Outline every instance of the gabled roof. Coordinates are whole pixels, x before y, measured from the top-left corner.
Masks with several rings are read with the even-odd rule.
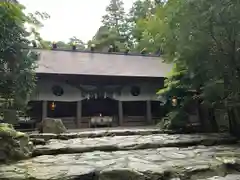
[[[36,73],[53,74],[91,75],[108,76],[117,76],[140,77],[166,77],[170,71],[172,67],[172,65],[164,63],[160,57],[152,56],[143,56],[116,54],[102,53],[80,52],[67,51],[53,50],[36,50],[40,53],[40,57]]]

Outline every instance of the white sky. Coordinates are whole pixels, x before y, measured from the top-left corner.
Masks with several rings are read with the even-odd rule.
[[[105,7],[109,4],[110,0],[19,0],[20,3],[26,6],[27,12],[31,12],[38,11],[47,13],[52,17],[48,20],[43,22],[44,26],[40,31],[41,35],[45,40],[58,41],[67,41],[70,37],[75,36],[80,39],[86,42],[92,38],[98,29],[101,25],[101,19],[104,14],[105,16]],[[125,6],[125,10],[129,9],[134,1],[135,0],[123,0]]]

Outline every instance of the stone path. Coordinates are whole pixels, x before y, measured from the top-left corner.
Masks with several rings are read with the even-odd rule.
[[[37,157],[7,165],[0,165],[0,180],[240,180],[240,145],[236,143],[236,139],[226,134],[179,135],[172,135],[159,133],[151,133],[154,131],[141,130],[142,135],[136,130],[119,131],[120,133],[130,131],[131,136],[124,136],[123,134],[115,136],[113,132],[98,132],[96,136],[91,134],[97,133],[88,132],[88,136],[81,133],[67,134],[59,136],[31,134],[31,138],[41,138],[47,140],[45,145],[36,145],[34,153]],[[113,134],[110,137],[108,133]]]
[[[224,176],[228,170],[227,165],[237,165],[240,161],[240,152],[238,146],[215,146],[211,147],[197,146],[199,147],[179,148],[163,148],[143,150],[120,151],[114,152],[103,152],[97,151],[79,154],[66,154],[53,156],[49,155],[40,156],[29,160],[23,161],[7,166],[0,167],[0,179],[21,180],[29,178],[33,178],[38,180],[49,179],[53,180],[68,179],[95,180],[93,177],[103,180],[148,180],[157,180],[162,178],[169,179],[171,178],[194,179],[213,175]],[[240,178],[240,175],[235,174],[236,178]],[[231,173],[237,173],[233,169]]]
[[[124,136],[120,136],[91,138],[78,138],[66,140],[61,140],[55,139],[51,140],[45,145],[40,145],[36,146],[34,153],[35,156],[42,155],[67,154],[73,153],[77,153],[90,152],[99,150],[104,151],[134,150],[137,149],[146,149],[164,147],[184,147],[194,145],[201,145],[199,144],[208,145],[224,144],[235,143],[236,139],[226,134],[218,134],[186,135],[179,135],[157,134],[152,135],[142,135]]]
[[[96,137],[115,136],[125,136],[138,135],[142,135],[161,134],[166,133],[166,130],[165,132],[156,128],[132,128],[125,128],[123,129],[106,129],[94,130],[96,129],[90,130],[86,130],[79,132],[76,131],[78,130],[72,130],[72,132],[60,134],[60,135],[48,133],[43,134],[35,133],[31,133],[30,136],[32,138],[38,138],[47,140],[52,139],[64,139],[62,140],[77,138],[86,138],[84,137],[92,138]]]

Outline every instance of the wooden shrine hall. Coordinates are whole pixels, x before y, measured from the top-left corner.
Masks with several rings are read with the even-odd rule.
[[[28,113],[30,117],[38,121],[48,117],[61,119],[67,128],[84,128],[102,126],[137,126],[154,124],[156,120],[162,117],[164,113],[161,106],[162,99],[156,95],[156,92],[164,86],[164,79],[171,70],[172,66],[163,62],[160,56],[138,55],[115,53],[108,53],[86,52],[61,50],[57,49],[53,50],[47,50],[35,49],[39,54],[38,68],[36,69],[37,77],[37,87],[31,98],[29,104],[31,108]]]

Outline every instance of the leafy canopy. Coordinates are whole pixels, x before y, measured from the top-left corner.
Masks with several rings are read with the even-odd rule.
[[[32,23],[30,20],[31,18],[25,14],[23,12],[24,7],[18,3],[2,2],[0,4],[0,64],[0,96],[1,102],[0,106],[4,109],[6,108],[23,109],[25,106],[29,97],[31,94],[35,86],[35,76],[34,69],[36,68],[37,54],[28,49],[29,42],[27,38],[29,37],[30,33],[25,30],[24,23]]]

